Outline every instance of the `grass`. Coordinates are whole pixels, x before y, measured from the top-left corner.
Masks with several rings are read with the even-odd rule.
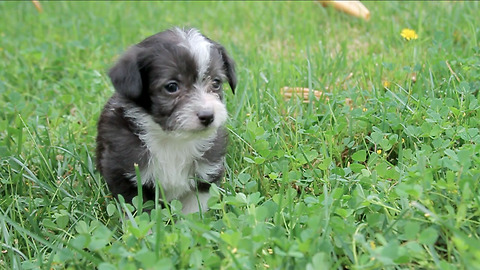
[[[373,17],[368,23],[313,2],[104,2],[42,2],[44,12],[39,14],[30,1],[20,2],[0,2],[0,163],[0,269],[255,269],[480,269],[480,152],[479,113],[480,63],[478,2],[365,2]],[[114,201],[94,166],[96,123],[101,108],[113,91],[105,72],[120,53],[147,36],[174,25],[194,26],[226,47],[237,63],[239,82],[236,94],[228,93],[230,142],[224,189],[211,188],[210,210],[204,214],[182,215],[178,201],[164,209],[154,210],[151,215],[136,213],[134,206]],[[326,98],[306,104],[297,99],[284,101],[279,90],[285,86],[299,86],[324,91]],[[406,41],[399,35],[403,28],[415,29],[419,39]]]

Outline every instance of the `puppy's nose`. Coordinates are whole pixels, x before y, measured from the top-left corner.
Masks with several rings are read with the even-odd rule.
[[[206,127],[210,125],[214,120],[214,115],[213,111],[209,110],[205,110],[197,113],[197,116],[201,124],[205,126]]]

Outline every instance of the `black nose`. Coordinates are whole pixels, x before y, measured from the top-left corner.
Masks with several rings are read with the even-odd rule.
[[[209,126],[214,120],[214,115],[213,111],[207,110],[203,111],[201,111],[197,113],[197,116],[201,124],[205,126]]]

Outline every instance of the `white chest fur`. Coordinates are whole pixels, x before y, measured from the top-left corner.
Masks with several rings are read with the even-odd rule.
[[[128,116],[133,116],[145,132],[139,135],[146,147],[149,157],[148,162],[146,167],[141,169],[140,173],[142,185],[154,186],[157,183],[161,184],[167,201],[180,198],[195,188],[195,174],[202,176],[207,174],[211,171],[217,170],[217,165],[210,166],[200,161],[202,156],[212,145],[215,134],[215,129],[206,135],[200,136],[180,134],[174,134],[165,132],[149,115],[131,111]],[[136,181],[135,177],[132,181]]]

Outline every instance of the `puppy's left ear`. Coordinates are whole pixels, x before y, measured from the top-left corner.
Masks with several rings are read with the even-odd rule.
[[[235,93],[236,85],[237,85],[237,81],[235,69],[235,63],[232,58],[228,55],[226,49],[221,45],[217,43],[217,45],[216,43],[218,49],[221,54],[224,64],[224,69],[225,69],[228,81],[233,93]]]

